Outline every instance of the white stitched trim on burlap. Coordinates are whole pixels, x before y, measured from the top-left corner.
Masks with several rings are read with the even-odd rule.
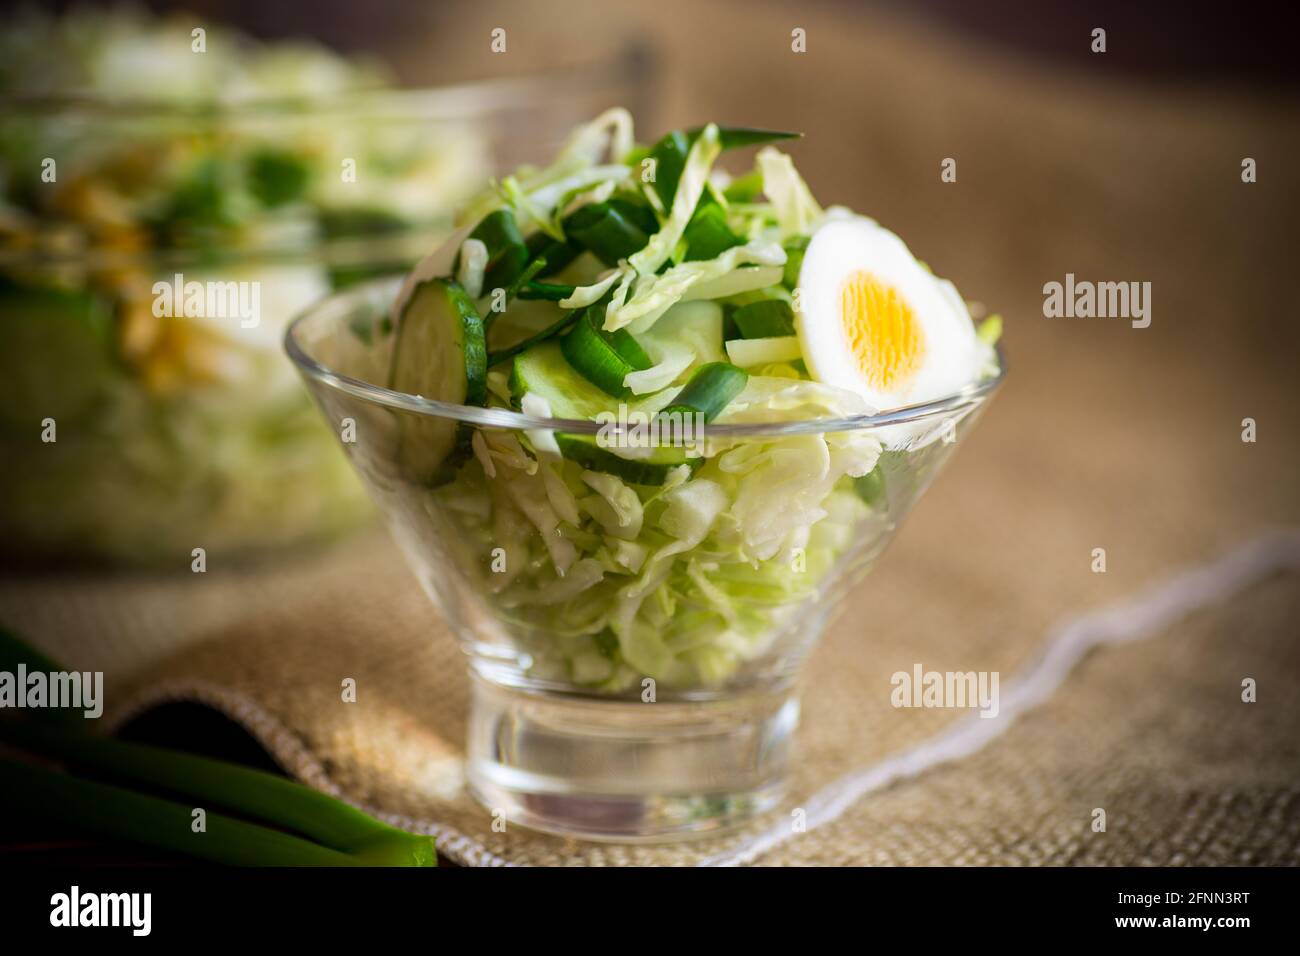
[[[1122,603],[1065,618],[1050,631],[1044,647],[1023,674],[1001,695],[999,714],[990,719],[973,716],[899,754],[836,779],[804,802],[806,831],[835,820],[864,795],[937,766],[973,755],[1007,730],[1018,716],[1045,702],[1062,685],[1075,666],[1091,650],[1099,646],[1123,644],[1160,634],[1186,615],[1219,602],[1273,572],[1285,568],[1300,569],[1300,531],[1291,529],[1263,534],[1208,565],[1184,571]],[[702,866],[734,866],[750,863],[795,835],[788,820],[747,839],[728,851],[700,861]]]

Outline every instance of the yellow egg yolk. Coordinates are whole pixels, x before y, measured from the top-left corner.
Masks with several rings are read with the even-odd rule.
[[[863,377],[872,388],[881,391],[889,391],[903,385],[917,373],[921,366],[925,351],[924,335],[912,309],[893,287],[883,283],[869,272],[861,270],[850,275],[840,289],[841,317],[850,350]]]

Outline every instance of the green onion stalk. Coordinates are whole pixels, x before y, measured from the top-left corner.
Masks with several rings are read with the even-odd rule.
[[[22,752],[108,777],[112,784],[9,760],[0,760],[0,790],[11,807],[34,818],[73,823],[91,832],[225,864],[285,866],[436,866],[434,838],[410,833],[379,821],[334,797],[276,775],[219,760],[141,744],[92,736],[72,727],[63,712],[42,710],[30,712],[37,720],[0,720],[0,742]],[[63,670],[12,635],[0,630],[0,665],[8,668],[21,661],[33,670]],[[127,784],[138,784],[169,795],[165,798],[132,790]],[[204,810],[204,826],[196,828],[196,808]]]

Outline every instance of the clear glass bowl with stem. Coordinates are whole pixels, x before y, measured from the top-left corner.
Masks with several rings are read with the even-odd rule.
[[[458,429],[494,441],[513,434],[523,447],[542,447],[546,435],[598,436],[601,423],[530,417],[507,409],[449,405],[387,388],[396,282],[379,280],[334,295],[294,320],[286,335],[285,346],[384,517],[412,569],[467,654],[472,687],[467,748],[467,780],[478,800],[513,823],[566,836],[615,841],[659,840],[718,831],[775,805],[782,793],[799,713],[797,678],[801,666],[847,591],[856,585],[1002,381],[1001,371],[946,398],[869,417],[706,426],[705,447],[737,453],[783,446],[799,454],[818,443],[878,441],[884,450],[870,474],[837,482],[816,502],[776,499],[780,508],[814,507],[821,516],[798,546],[758,559],[719,543],[725,536],[729,501],[690,552],[655,554],[634,570],[608,561],[593,581],[574,584],[578,566],[546,588],[506,585],[503,475],[469,456],[454,481],[429,485],[426,471],[409,468],[403,444],[411,435]],[[690,576],[678,575],[677,591],[642,603],[622,628],[611,623],[657,560],[659,570],[690,561]],[[640,487],[646,526],[668,524],[667,492]],[[708,457],[680,487],[707,480],[719,459]],[[585,519],[553,532],[577,540],[595,528]],[[731,604],[710,604],[709,595],[731,587]],[[544,563],[547,541],[533,541],[534,564]]]

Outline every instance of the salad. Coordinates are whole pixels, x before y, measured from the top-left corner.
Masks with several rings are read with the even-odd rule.
[[[263,549],[341,530],[369,512],[363,494],[279,350],[281,332],[291,316],[331,291],[372,275],[403,271],[451,226],[451,209],[481,186],[489,145],[468,121],[430,121],[406,112],[382,69],[303,42],[263,43],[193,16],[159,17],[132,9],[86,10],[55,16],[35,11],[19,14],[0,38],[0,325],[0,454],[13,465],[0,473],[0,538],[9,552],[131,561],[182,560],[195,547],[227,552]],[[253,324],[180,306],[158,310],[157,283],[180,286],[231,284],[259,291],[260,320]],[[45,420],[57,423],[57,441],[41,440]],[[196,24],[206,31],[197,51]]]
[[[976,325],[957,290],[914,258],[897,235],[844,208],[823,209],[778,143],[797,134],[709,125],[669,133],[650,145],[637,144],[628,112],[615,108],[576,130],[550,167],[520,169],[471,202],[459,232],[409,274],[393,306],[394,341],[388,384],[396,390],[448,403],[512,409],[533,417],[601,422],[595,433],[478,427],[443,417],[404,415],[398,438],[402,477],[428,494],[427,510],[453,517],[442,541],[506,625],[535,677],[618,694],[648,677],[674,688],[710,688],[734,679],[804,616],[867,521],[885,522],[891,461],[917,454],[943,437],[933,424],[816,431],[780,428],[788,423],[850,418],[942,398],[997,373],[998,318]],[[758,146],[753,169],[733,178],[716,165],[728,150]],[[727,430],[747,423],[772,426],[757,436]]]

